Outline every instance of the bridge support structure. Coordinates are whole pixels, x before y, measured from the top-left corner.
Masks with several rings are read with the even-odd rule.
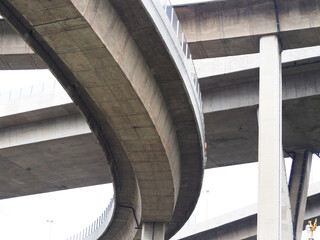
[[[160,223],[156,222],[158,223],[143,223],[142,230],[142,235],[141,240],[164,240],[165,238],[165,225],[164,223]]]
[[[290,204],[285,172],[282,143],[282,84],[281,61],[281,56],[278,37],[274,35],[260,37],[260,52],[261,56],[260,71],[259,100],[259,111],[258,116],[259,126],[258,149],[259,171],[258,211],[258,240],[267,239],[292,239],[292,230]]]
[[[300,151],[296,151],[292,166],[290,177],[289,187],[290,195],[291,208],[293,220],[293,235],[295,240],[300,240],[303,229],[307,200],[310,173],[311,169],[312,161],[312,152],[305,150]]]

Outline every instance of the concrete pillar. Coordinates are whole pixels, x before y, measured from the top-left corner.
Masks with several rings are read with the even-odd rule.
[[[309,151],[296,151],[296,155],[292,164],[292,168],[291,170],[289,187],[291,207],[293,220],[293,229],[294,239],[299,240],[301,239],[301,235],[304,227],[303,225],[305,214],[309,181],[310,174],[312,161],[312,153]]]
[[[258,147],[259,173],[258,206],[258,240],[269,240],[290,239],[286,233],[291,231],[283,228],[282,213],[282,203],[285,199],[281,199],[285,192],[286,182],[283,178],[285,175],[282,144],[282,87],[281,64],[281,57],[279,49],[279,44],[277,36],[272,35],[270,36],[265,36],[260,39],[260,74],[259,97],[259,142]],[[291,222],[286,224],[290,228]],[[287,202],[289,204],[289,198],[287,195]],[[291,218],[291,212],[289,211]]]
[[[292,221],[291,206],[290,201],[289,190],[287,181],[287,177],[284,158],[282,159],[281,178],[281,184],[282,182],[281,189],[281,197],[280,195],[281,201],[281,239],[284,240],[289,240],[293,239],[293,228]]]
[[[163,223],[143,223],[142,228],[142,236],[141,240],[164,240],[165,238],[165,224]]]

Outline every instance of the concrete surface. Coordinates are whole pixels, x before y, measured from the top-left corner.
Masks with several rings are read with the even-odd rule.
[[[0,92],[0,152],[2,175],[1,173],[0,199],[73,188],[113,182],[112,178],[103,152],[84,119],[63,89],[57,83],[47,82],[5,92]]]
[[[257,139],[258,129],[256,112],[258,107],[258,71],[254,71],[249,74],[241,75],[242,72],[224,75],[225,83],[221,86],[218,85],[219,74],[213,83],[201,85],[204,104],[204,108],[206,131],[206,137],[208,145],[208,157],[207,168],[226,165],[257,161],[258,155],[257,151],[258,143]],[[297,149],[309,149],[315,152],[320,151],[317,134],[319,127],[319,118],[318,114],[320,81],[317,62],[310,64],[300,64],[297,60],[297,67],[283,68],[283,140],[284,148],[288,151],[294,151]],[[215,79],[215,75],[210,78]],[[218,129],[214,126],[220,126]]]
[[[164,240],[165,238],[165,227],[164,223],[144,223],[142,227],[142,229],[141,240]]]
[[[308,151],[297,151],[294,158],[291,169],[289,185],[290,197],[290,204],[292,213],[293,227],[294,235],[294,239],[301,240],[301,233],[304,229],[304,222],[306,207],[307,197],[309,185],[309,181],[312,163],[312,153]]]
[[[40,55],[62,83],[85,116],[106,153],[116,185],[116,202],[135,207],[140,222],[148,222],[161,221],[170,222],[167,226],[167,237],[172,235],[186,220],[196,202],[202,179],[202,170],[201,143],[195,116],[179,74],[171,57],[140,2],[136,1],[84,1],[59,0],[51,2],[6,0],[0,3],[0,10]],[[239,82],[236,89],[232,86],[217,87],[214,91],[204,89],[208,104],[203,107],[208,110],[205,115],[208,143],[209,167],[248,162],[257,160],[257,94],[256,76],[250,79],[246,76]],[[287,151],[303,147],[318,150],[319,108],[317,70],[297,68],[288,72],[288,81],[284,77],[285,89],[289,89],[284,106],[284,144]],[[274,33],[274,12],[271,5],[272,1],[257,1],[249,4],[253,13],[265,14],[264,26],[273,30],[241,36],[233,36],[234,33],[245,34],[243,30],[237,32],[237,23],[242,24],[241,14],[247,7],[248,1],[237,1],[237,7],[233,12],[229,9],[235,1],[224,3],[216,3],[227,8],[221,12],[231,24],[226,26],[224,38],[222,47],[216,44],[217,49],[206,50],[200,57],[256,52],[257,48],[256,41],[260,35]],[[306,5],[297,6],[297,1],[291,2],[290,10],[315,24],[311,26],[302,21],[298,24],[287,24],[297,28],[287,30],[282,37],[286,48],[317,44],[317,37],[306,38],[302,33],[318,32],[312,9],[305,9]],[[134,229],[135,224],[131,210],[117,206],[113,222],[103,238],[125,239],[139,236],[139,232]],[[292,20],[291,15],[284,12],[281,18]],[[156,173],[160,167],[163,171],[162,175]],[[262,23],[254,22],[259,30]],[[207,14],[208,23],[214,23]],[[216,104],[210,103],[214,95]],[[245,42],[245,47],[240,46],[241,41]],[[229,17],[238,15],[239,19]],[[308,79],[302,83],[301,78]],[[305,39],[301,44],[300,37]],[[189,11],[186,15],[192,16]],[[215,29],[209,26],[210,31]]]
[[[0,70],[4,70],[31,69],[43,69],[48,67],[46,65],[39,56],[32,51],[32,50],[18,34],[13,30],[11,26],[9,26],[7,22],[2,19],[0,21],[0,46],[1,44],[0,53]]]
[[[202,88],[205,84],[212,84],[213,86],[213,81],[220,86],[223,86],[223,84],[231,84],[225,82],[223,78],[224,75],[229,75],[228,77],[229,79],[231,74],[236,74],[238,78],[246,73],[246,75],[254,75],[254,71],[257,71],[259,67],[261,59],[259,53],[252,54],[247,54],[243,55],[211,58],[199,59],[193,60],[197,71],[198,78],[201,79],[201,84]],[[316,46],[312,47],[308,47],[295,49],[284,50],[281,55],[282,65],[284,69],[290,68],[297,67],[297,65],[304,65],[319,61],[320,51],[320,46]],[[219,76],[221,78],[218,80]]]
[[[282,209],[286,209],[282,204],[282,197],[289,198],[288,195],[282,196],[281,190],[283,182],[282,179],[285,170],[282,166],[284,161],[282,153],[282,80],[281,56],[278,39],[277,35],[271,35],[260,38],[260,55],[261,59],[259,75],[259,106],[257,115],[258,121],[258,160],[259,164],[258,191],[258,240],[270,239],[276,239],[280,240],[291,239],[283,236],[287,231],[282,226]]]
[[[229,0],[227,1],[214,1],[186,6],[175,7],[176,12],[180,20],[194,59],[236,55],[259,52],[259,38],[264,35],[277,34],[277,29],[275,9],[273,0]],[[320,5],[318,1],[298,0],[283,0],[278,2],[280,33],[284,49],[288,49],[319,45],[320,44],[319,37],[320,23],[318,13]]]
[[[193,106],[189,102],[189,95],[186,91],[182,72],[178,71],[154,25],[141,3],[137,1],[77,1],[61,0],[46,2],[25,0],[17,2],[9,0],[0,2],[0,13],[10,22],[44,60],[82,111],[94,133],[105,151],[115,183],[116,207],[112,222],[102,239],[132,239],[137,233],[132,211],[125,208],[120,208],[119,204],[130,206],[135,208],[139,222],[166,222],[166,233],[169,237],[186,221],[196,203],[200,190],[203,172],[203,160],[199,128]],[[145,33],[151,37],[145,38]],[[158,64],[163,61],[163,65]]]

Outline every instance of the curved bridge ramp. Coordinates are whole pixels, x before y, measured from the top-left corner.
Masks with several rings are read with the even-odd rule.
[[[80,109],[104,151],[112,174],[115,187],[115,211],[110,224],[101,239],[128,239],[139,238],[139,232],[136,228],[135,218],[130,209],[120,206],[129,206],[135,210],[139,225],[145,223],[161,223],[165,226],[166,238],[172,236],[187,220],[196,204],[201,188],[204,164],[204,130],[200,91],[195,75],[189,72],[191,57],[183,37],[178,29],[178,22],[170,5],[162,5],[157,1],[113,0],[109,1],[91,0],[55,0],[49,1],[27,0],[5,0],[0,2],[0,12],[9,23],[13,25],[34,51],[39,54],[66,90],[71,98]],[[173,30],[166,13],[176,29]]]

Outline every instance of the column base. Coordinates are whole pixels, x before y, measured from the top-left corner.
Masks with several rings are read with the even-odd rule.
[[[143,223],[142,226],[142,235],[141,240],[164,240],[165,238],[165,223]]]

